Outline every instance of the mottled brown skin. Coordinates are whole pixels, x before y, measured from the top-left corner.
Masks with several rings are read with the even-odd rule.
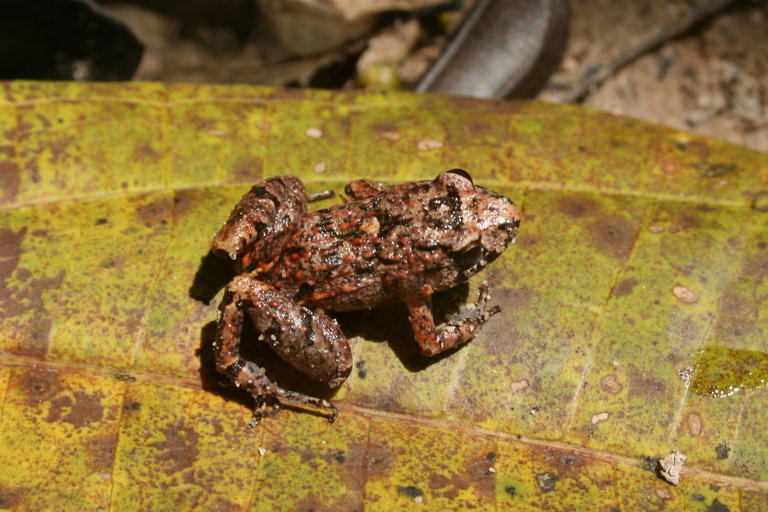
[[[239,275],[229,284],[220,308],[215,350],[217,369],[254,397],[257,406],[252,425],[280,410],[281,401],[329,410],[332,422],[339,411],[328,401],[283,389],[272,383],[255,363],[241,359],[239,350],[244,314],[248,313],[263,341],[270,344],[278,355],[300,372],[335,389],[345,381],[352,368],[351,348],[336,322],[323,311],[354,311],[372,308],[385,303],[402,301],[406,303],[417,343],[424,355],[432,356],[473,339],[484,322],[500,309],[487,307],[487,287],[483,287],[479,301],[469,313],[449,320],[445,325],[436,328],[432,315],[431,294],[461,283],[493,261],[514,239],[520,223],[519,213],[511,201],[495,192],[474,185],[466,172],[455,168],[430,181],[411,182],[379,190],[370,180],[353,181],[345,188],[352,201],[307,214],[307,195],[299,178],[290,176],[272,178],[256,185],[243,197],[213,241],[214,253],[233,260]]]

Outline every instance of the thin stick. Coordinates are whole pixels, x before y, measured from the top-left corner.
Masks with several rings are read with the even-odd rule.
[[[682,18],[641,42],[640,44],[624,53],[612,62],[600,68],[596,73],[585,79],[578,85],[569,91],[560,99],[564,102],[578,102],[608,78],[614,75],[621,69],[630,64],[645,54],[657,49],[666,43],[684,34],[694,26],[705,19],[718,13],[733,4],[737,0],[714,0],[702,6],[694,8]]]

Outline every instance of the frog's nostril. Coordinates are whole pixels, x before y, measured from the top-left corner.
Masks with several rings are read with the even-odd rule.
[[[520,219],[516,217],[512,217],[507,220],[501,223],[499,227],[504,230],[514,232],[519,228],[520,224]]]

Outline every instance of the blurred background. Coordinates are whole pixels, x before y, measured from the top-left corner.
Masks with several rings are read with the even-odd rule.
[[[0,79],[91,80],[139,80],[189,82],[242,83],[335,89],[406,90],[495,99],[540,99],[545,101],[582,103],[590,107],[719,138],[768,152],[768,24],[768,2],[753,0],[570,0],[172,0],[96,1],[85,0],[4,0],[0,7]]]

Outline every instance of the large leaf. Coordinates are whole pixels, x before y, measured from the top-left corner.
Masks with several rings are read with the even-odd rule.
[[[768,157],[734,146],[575,107],[534,103],[490,103],[405,94],[363,95],[323,92],[288,92],[263,88],[137,84],[101,85],[11,83],[0,89],[0,392],[0,508],[15,510],[410,510],[417,504],[428,510],[765,510],[768,506],[768,418],[766,381],[768,336]],[[465,167],[477,181],[514,198],[525,214],[518,242],[484,273],[502,310],[470,345],[434,361],[420,361],[401,305],[341,317],[358,366],[334,399],[343,412],[335,425],[314,413],[289,410],[253,429],[245,428],[251,414],[246,397],[217,385],[208,349],[219,291],[229,276],[207,253],[212,235],[246,187],[268,175],[295,173],[315,192],[362,176],[388,182],[430,178],[448,167]],[[689,456],[678,488],[656,476],[655,461],[675,448]],[[282,367],[267,352],[255,353],[284,387],[328,394]],[[478,280],[443,299],[445,309],[475,297]]]

